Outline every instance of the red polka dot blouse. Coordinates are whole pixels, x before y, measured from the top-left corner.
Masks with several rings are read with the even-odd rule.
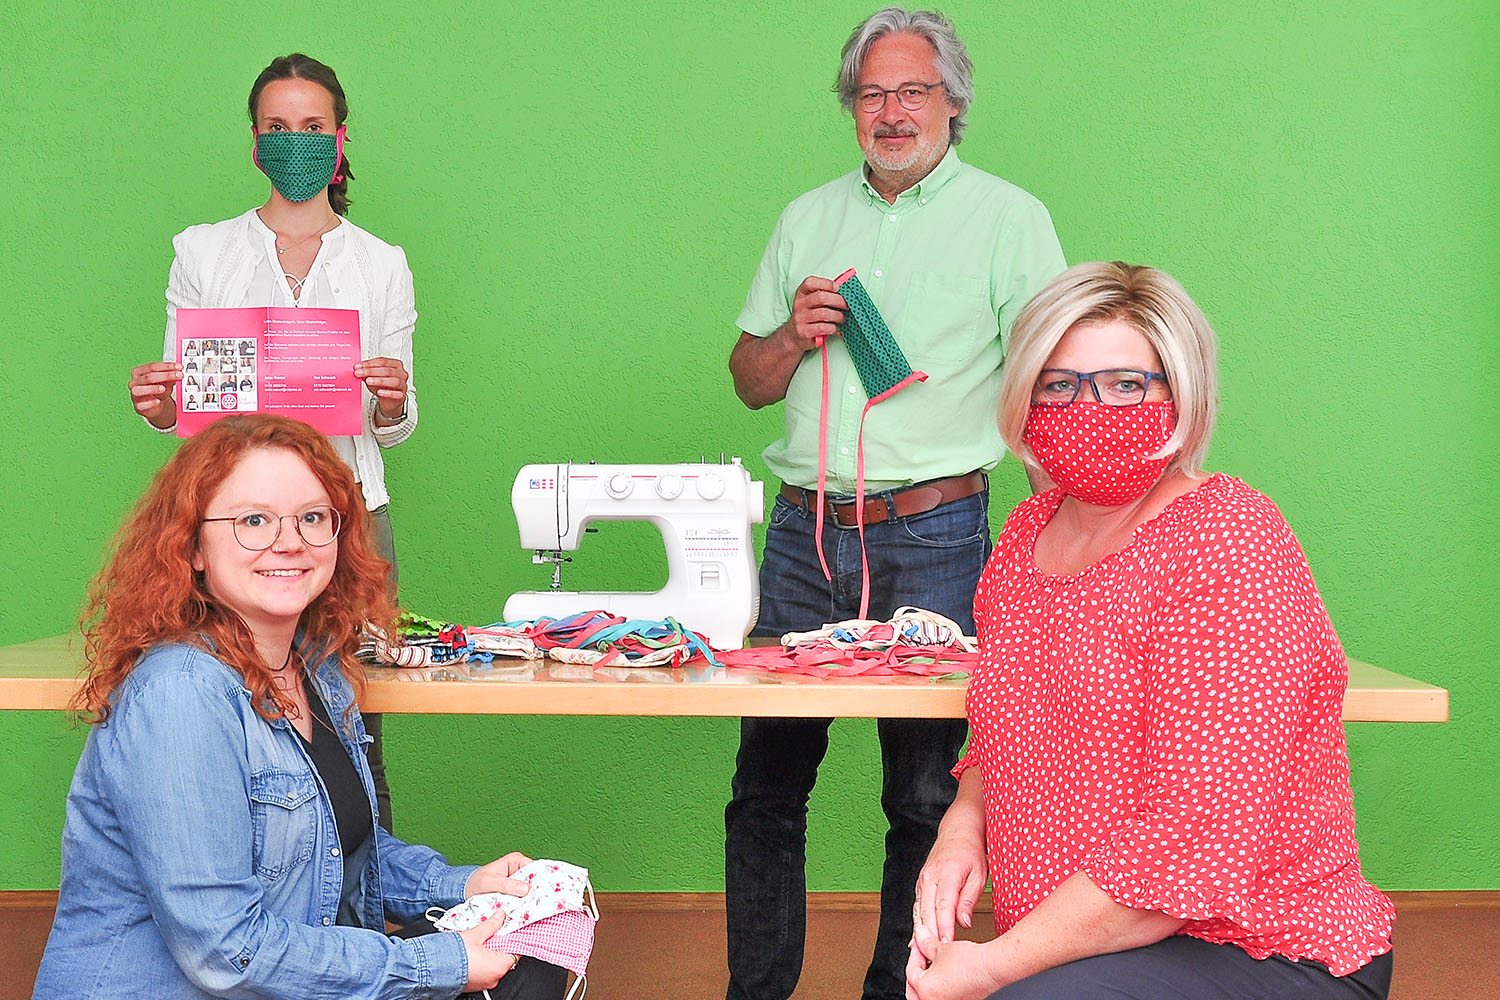
[[[977,588],[975,613],[982,652],[966,700],[973,741],[954,774],[977,764],[982,774],[989,864],[998,929],[1003,933],[1069,876],[1080,870],[1119,903],[1187,919],[1181,933],[1241,947],[1258,959],[1273,954],[1317,960],[1343,976],[1389,949],[1394,906],[1360,875],[1341,710],[1348,667],[1299,545],[1273,502],[1236,479],[1216,474],[1139,528],[1128,547],[1069,577],[1043,573],[1032,559],[1037,535],[1061,502],[1060,490],[1027,499],[1010,516]]]

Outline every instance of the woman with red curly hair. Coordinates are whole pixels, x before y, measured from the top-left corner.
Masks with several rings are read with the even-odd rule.
[[[482,867],[454,867],[432,848],[404,843],[375,824],[374,793],[354,691],[363,681],[354,656],[366,623],[389,631],[395,615],[354,476],[326,439],[306,425],[278,416],[225,417],[187,441],[156,477],[117,538],[115,554],[93,585],[83,620],[90,671],[74,706],[92,726],[68,796],[58,908],[36,983],[36,996],[449,997],[499,985],[505,997],[561,997],[565,970],[483,948],[500,915],[466,932],[404,938],[385,935],[385,921],[415,924],[429,906],[448,907],[481,892],[525,893],[527,885],[509,877],[529,859],[515,852]]]

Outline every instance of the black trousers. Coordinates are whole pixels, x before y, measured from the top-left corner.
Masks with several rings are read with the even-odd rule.
[[[367,751],[367,763],[370,768],[375,791],[379,826],[393,833],[391,799],[383,756],[383,716],[379,714],[362,714],[366,732],[372,739]],[[388,580],[393,599],[397,592],[399,579],[391,524],[387,504],[370,511],[372,534],[377,554],[390,564]]]
[[[1308,961],[1295,962],[1276,955],[1259,961],[1234,944],[1214,944],[1183,935],[1174,935],[1150,946],[1078,960],[1025,978],[992,994],[989,1000],[1387,1000],[1393,967],[1392,952],[1379,956],[1346,977],[1336,977],[1319,963]]]

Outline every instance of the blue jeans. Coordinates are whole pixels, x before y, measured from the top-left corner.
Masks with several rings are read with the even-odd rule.
[[[806,929],[806,823],[808,798],[827,747],[830,719],[744,718],[730,804],[726,808],[726,897],[730,1000],[787,1000],[800,978]],[[950,774],[968,731],[965,720],[883,719],[877,723],[883,766],[882,807],[889,824],[881,890],[881,912],[874,954],[864,985],[864,1000],[902,999],[915,881],[958,785]],[[870,619],[889,619],[899,606],[914,605],[949,617],[973,634],[973,595],[990,547],[987,491],[920,514],[865,527],[865,540],[870,572]],[[858,531],[825,522],[823,548],[834,582],[826,581],[816,556],[813,515],[778,497],[771,515],[760,572],[761,609],[754,635],[775,637],[857,617],[862,572]]]
[[[1294,962],[1277,955],[1258,961],[1236,945],[1211,943],[1178,934],[1146,947],[1079,960],[1027,977],[991,995],[990,1000],[1267,1000],[1387,1000],[1394,965],[1392,952],[1381,955],[1346,977],[1334,977],[1325,966],[1315,962]]]

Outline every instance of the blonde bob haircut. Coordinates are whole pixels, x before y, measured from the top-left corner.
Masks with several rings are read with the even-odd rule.
[[[1171,391],[1177,421],[1172,435],[1156,457],[1172,456],[1167,469],[1198,475],[1208,450],[1217,408],[1215,335],[1204,315],[1177,281],[1159,269],[1116,262],[1087,262],[1072,267],[1048,284],[1022,309],[1014,325],[1003,370],[998,416],[999,429],[1010,450],[1030,467],[1038,464],[1023,440],[1034,384],[1063,335],[1077,325],[1120,321],[1142,334],[1156,351]]]

